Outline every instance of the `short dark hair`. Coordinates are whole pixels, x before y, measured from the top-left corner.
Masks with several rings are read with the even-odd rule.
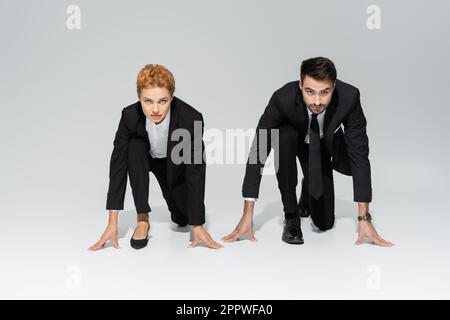
[[[334,63],[330,59],[323,57],[315,57],[302,61],[300,73],[300,78],[302,83],[306,75],[316,80],[322,81],[323,80],[329,80],[333,82],[337,79],[337,72]]]

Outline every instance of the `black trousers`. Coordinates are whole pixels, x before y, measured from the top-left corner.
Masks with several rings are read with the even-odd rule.
[[[175,199],[168,186],[166,170],[167,166],[167,158],[151,158],[149,151],[149,147],[146,141],[140,138],[133,138],[129,140],[128,151],[128,173],[135,206],[137,213],[147,213],[152,212],[149,203],[149,172],[151,171],[155,176],[162,191],[163,196],[170,212],[172,221],[178,224],[183,225],[187,224],[188,219],[183,209],[186,206],[182,203],[185,199]]]
[[[321,140],[321,160],[323,183],[323,195],[317,200],[310,195],[308,190],[309,174],[309,144],[305,143],[300,137],[298,131],[293,127],[289,125],[283,125],[279,127],[279,146],[277,179],[286,218],[294,217],[298,216],[298,206],[296,192],[296,188],[298,181],[297,165],[296,158],[298,157],[300,162],[303,174],[300,202],[299,204],[310,209],[312,220],[315,226],[322,230],[327,230],[333,227],[335,219],[335,203],[334,186],[332,170],[331,157],[322,139]]]

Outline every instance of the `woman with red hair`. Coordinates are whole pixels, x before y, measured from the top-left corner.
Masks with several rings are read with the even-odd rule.
[[[204,157],[204,144],[202,138],[204,124],[202,114],[182,100],[174,96],[175,81],[171,72],[162,65],[149,64],[140,70],[137,79],[137,93],[140,100],[124,108],[115,137],[110,163],[109,180],[106,208],[110,212],[107,228],[96,243],[88,249],[94,251],[103,247],[110,240],[115,248],[119,248],[117,227],[119,211],[123,209],[127,180],[129,178],[137,214],[137,226],[130,240],[131,246],[136,249],[144,248],[148,243],[148,235],[150,227],[149,216],[151,209],[148,202],[149,192],[149,171],[153,172],[159,184],[171,215],[171,220],[180,227],[192,225],[193,238],[190,248],[202,242],[211,248],[217,249],[223,246],[213,240],[203,225],[205,221],[205,210],[204,201],[206,164]],[[182,134],[183,140],[177,144],[174,137]],[[182,152],[177,152],[181,144]]]

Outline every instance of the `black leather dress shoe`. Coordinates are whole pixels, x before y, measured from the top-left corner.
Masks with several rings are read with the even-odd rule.
[[[150,226],[148,223],[147,236],[145,239],[134,239],[134,233],[130,240],[130,246],[137,250],[140,249],[141,249],[147,246],[149,237],[149,232]]]
[[[303,235],[301,230],[301,226],[300,217],[295,217],[297,218],[291,218],[285,219],[284,223],[284,227],[282,236],[282,240],[287,243],[292,244],[304,244]]]

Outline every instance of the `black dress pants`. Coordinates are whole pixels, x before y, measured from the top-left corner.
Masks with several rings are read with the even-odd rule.
[[[134,201],[137,213],[147,213],[152,212],[149,203],[149,171],[153,172],[162,191],[163,196],[170,212],[172,221],[181,225],[186,225],[188,221],[187,215],[183,211],[185,199],[181,198],[175,199],[168,186],[166,170],[168,158],[152,158],[149,152],[149,147],[146,140],[139,138],[133,138],[129,141],[128,150],[128,173]]]
[[[298,216],[298,205],[296,193],[297,180],[297,165],[296,158],[298,157],[300,162],[303,174],[300,202],[301,205],[310,209],[312,220],[315,226],[321,230],[327,230],[333,227],[335,219],[335,205],[334,186],[332,170],[331,156],[327,149],[323,139],[321,139],[321,161],[323,184],[323,195],[317,200],[310,195],[308,190],[309,176],[309,144],[305,143],[300,137],[298,131],[293,127],[289,125],[283,125],[279,127],[279,143],[278,168],[277,175],[278,185],[281,195],[285,217],[289,218]]]

